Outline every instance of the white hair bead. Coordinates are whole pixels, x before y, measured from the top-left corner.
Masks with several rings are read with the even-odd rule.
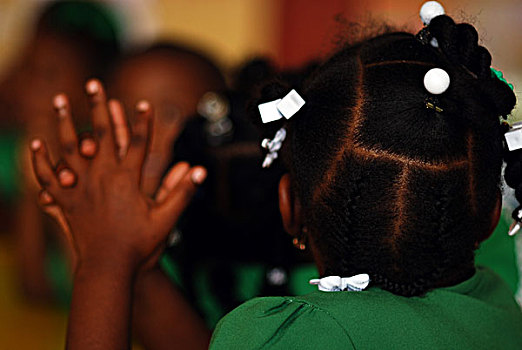
[[[429,25],[429,24],[433,18],[437,17],[437,16],[445,14],[444,8],[443,7],[439,2],[435,1],[429,1],[425,3],[424,3],[420,10],[420,17],[422,21],[425,25]]]
[[[428,71],[425,75],[424,80],[424,85],[427,91],[434,95],[438,95],[444,93],[448,88],[450,84],[450,78],[447,72],[442,69],[438,68],[433,68]]]

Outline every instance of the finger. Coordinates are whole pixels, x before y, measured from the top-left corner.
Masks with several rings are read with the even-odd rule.
[[[60,160],[57,164],[54,169],[54,171],[58,180],[59,185],[63,188],[72,187],[76,184],[77,176],[74,172],[68,165],[65,161],[61,160]]]
[[[48,205],[43,205],[42,210],[48,215],[55,220],[61,229],[64,235],[67,247],[74,247],[74,242],[69,224],[68,223],[63,212],[59,206],[55,204],[50,204]]]
[[[58,94],[53,98],[53,103],[58,119],[58,136],[62,154],[64,158],[70,166],[77,169],[82,165],[82,161],[78,153],[78,140],[73,121],[72,122],[70,107],[66,95],[62,94]]]
[[[89,137],[91,136],[83,138],[80,142],[80,154],[85,157],[88,158],[92,158],[96,155],[97,147],[96,141],[91,137]]]
[[[118,155],[120,159],[123,159],[127,153],[129,145],[130,139],[130,134],[129,130],[126,116],[123,108],[121,104],[118,100],[109,100],[109,109],[113,126],[114,132],[115,142],[118,149]]]
[[[61,211],[60,207],[56,204],[53,197],[46,190],[42,190],[39,195],[39,203],[42,208],[43,211],[57,221],[58,221]]]
[[[170,169],[165,177],[164,177],[161,185],[157,192],[155,199],[156,202],[159,203],[163,202],[168,195],[185,175],[190,169],[189,163],[184,162],[178,163]]]
[[[157,220],[169,227],[175,223],[184,210],[189,204],[199,185],[203,183],[207,176],[207,172],[205,168],[198,166],[188,171],[178,183],[170,192],[167,197],[153,212]]]
[[[65,233],[68,233],[69,227],[66,221],[62,211],[60,207],[55,203],[54,199],[48,191],[42,190],[39,194],[39,203],[41,206],[43,211],[57,221],[57,222]]]
[[[54,204],[54,199],[50,194],[49,192],[45,190],[41,190],[39,194],[39,202],[41,206],[47,206],[53,204]]]
[[[47,150],[45,143],[38,139],[36,139],[31,142],[30,147],[32,155],[32,160],[33,170],[35,175],[38,182],[42,188],[47,190],[52,196],[56,198],[56,194],[60,194],[60,186],[53,170]]]
[[[115,160],[115,148],[110,118],[104,89],[100,81],[96,79],[92,79],[87,82],[86,89],[91,105],[91,114],[94,134],[94,138],[98,144],[98,152],[102,160]]]
[[[142,169],[149,142],[152,119],[152,108],[147,101],[139,101],[136,107],[137,114],[137,119],[132,131],[129,148],[125,160],[126,165],[130,168],[135,170],[138,177],[141,176],[141,169]]]
[[[63,168],[57,172],[57,175],[60,186],[65,188],[70,187],[74,187],[75,183],[76,185],[77,178],[73,171],[67,168]]]

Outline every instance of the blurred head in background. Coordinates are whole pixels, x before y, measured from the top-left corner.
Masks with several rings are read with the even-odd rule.
[[[76,106],[84,106],[82,87],[87,78],[102,75],[105,68],[119,51],[117,24],[112,14],[101,3],[78,1],[58,1],[46,5],[40,11],[34,33],[5,79],[0,85],[0,93],[4,111],[2,120],[33,130],[37,130],[45,126],[53,116],[50,101],[55,94],[65,92]],[[85,118],[86,110],[77,110],[75,114],[81,121]]]
[[[151,148],[151,152],[146,162],[144,174],[144,189],[149,194],[153,194],[158,186],[160,178],[157,169],[165,170],[173,155],[174,142],[188,120],[196,115],[198,103],[207,92],[221,92],[226,89],[225,80],[220,70],[212,60],[196,50],[181,45],[168,43],[159,43],[143,50],[139,50],[120,59],[114,67],[108,79],[108,90],[109,96],[120,100],[132,125],[134,120],[133,110],[137,102],[141,100],[148,100],[153,106],[155,110]]]
[[[4,80],[0,82],[0,124],[2,128],[0,135],[0,150],[3,161],[0,165],[0,196],[2,200],[14,198],[21,186],[17,160],[22,153],[18,152],[20,137],[25,132],[44,137],[50,141],[50,147],[55,149],[54,134],[56,123],[51,104],[52,97],[57,93],[66,92],[75,105],[74,117],[80,124],[84,124],[87,117],[87,107],[83,98],[83,84],[88,77],[103,74],[104,69],[119,51],[118,31],[117,24],[112,15],[103,5],[95,2],[60,1],[47,3],[41,7],[36,17],[33,33],[6,74]]]

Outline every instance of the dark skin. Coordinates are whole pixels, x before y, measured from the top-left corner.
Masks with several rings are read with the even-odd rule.
[[[198,315],[194,313],[190,306],[178,290],[158,266],[157,259],[162,251],[162,246],[140,270],[136,279],[135,290],[133,301],[133,327],[140,342],[148,349],[169,349],[176,344],[183,348],[206,348],[210,339],[211,334]],[[127,153],[130,141],[128,122],[122,104],[116,100],[108,100],[108,107],[115,140],[116,152],[119,158],[124,157]],[[69,225],[61,209],[50,194],[45,190],[40,193],[40,204],[45,212],[55,219],[60,225],[65,236],[72,246],[74,242]],[[88,137],[80,140],[79,153],[86,158],[91,158],[96,155],[97,145],[94,139]],[[68,168],[63,168],[58,173],[58,181],[62,187],[70,187],[74,185],[77,175]],[[174,179],[169,173],[155,195],[155,201],[163,201],[171,189]],[[54,99],[54,107],[59,114],[67,104],[67,97],[63,94],[59,94]],[[60,128],[59,137],[65,144],[67,139],[67,130]],[[181,324],[179,318],[183,314],[183,321],[180,326],[172,326]],[[144,181],[140,181],[142,193],[144,186]],[[73,266],[76,266],[76,259],[73,254]],[[161,173],[156,176],[161,180]]]
[[[195,116],[198,102],[205,92],[223,89],[221,83],[204,74],[199,64],[191,57],[184,54],[173,55],[160,52],[147,52],[123,61],[110,77],[108,84],[110,95],[120,100],[127,114],[140,99],[145,99],[155,106],[155,119],[150,147],[150,152],[143,171],[143,189],[148,195],[153,195],[157,189],[162,175],[172,156],[173,145],[175,140],[179,135],[188,119]],[[133,124],[133,118],[129,121]]]
[[[78,147],[69,147],[79,143],[70,118],[70,110],[67,103],[57,108],[61,145],[70,169],[62,169],[55,173],[45,145],[41,140],[34,140],[31,145],[34,169],[40,184],[53,203],[59,207],[70,230],[77,260],[74,276],[74,285],[66,346],[71,349],[123,349],[129,347],[132,297],[134,290],[140,291],[140,281],[158,281],[155,267],[158,256],[157,252],[163,245],[167,234],[206,175],[202,167],[191,167],[184,163],[177,164],[168,173],[154,201],[150,199],[140,191],[141,170],[147,151],[152,109],[147,102],[139,103],[137,121],[130,135],[130,144],[125,156],[119,159],[103,87],[96,81],[91,81],[87,85],[92,114],[92,119],[97,150],[96,155],[90,159],[83,157],[78,151]],[[194,318],[180,313],[186,306],[179,302],[180,298],[167,288],[162,288],[174,301],[166,305],[174,309],[172,324],[187,332],[186,337],[190,338],[190,348],[206,348],[208,340],[206,329]],[[62,186],[63,172],[73,174],[75,180],[71,186]]]
[[[140,342],[148,349],[171,349],[174,344],[182,348],[206,348],[210,339],[211,334],[204,324],[203,320],[194,312],[179,291],[157,265],[157,259],[162,251],[162,246],[138,272],[134,289],[135,293],[133,300],[133,327]],[[116,152],[119,158],[126,156],[130,141],[129,129],[125,113],[120,102],[116,100],[108,100],[108,107],[115,140]],[[70,227],[61,209],[50,194],[44,190],[39,196],[40,204],[44,211],[56,220],[60,225],[65,236],[72,247],[74,242]],[[79,153],[86,158],[91,158],[96,155],[97,145],[94,139],[88,137],[80,140]],[[155,201],[162,201],[170,191],[175,180],[169,172],[155,195]],[[75,184],[76,176],[69,168],[63,168],[58,173],[58,181],[62,187],[70,187]],[[60,94],[54,98],[54,107],[59,113],[67,103],[67,96]],[[58,137],[65,142],[67,133],[61,128]],[[76,259],[73,254],[73,266],[76,266]],[[144,181],[141,181],[141,189],[143,193]],[[183,316],[183,322],[180,322],[179,316]],[[162,174],[156,174],[160,180]]]
[[[83,157],[76,147],[66,147],[79,144],[70,119],[68,103],[55,103],[60,122],[59,130],[62,148],[68,149],[67,163],[70,168],[54,171],[43,142],[36,140],[31,144],[34,170],[43,189],[41,200],[44,205],[58,207],[70,232],[78,259],[74,276],[74,286],[67,339],[68,349],[125,349],[129,347],[133,294],[143,303],[138,309],[145,310],[137,323],[159,326],[146,346],[151,349],[163,349],[175,347],[196,349],[208,346],[208,333],[193,311],[157,268],[157,258],[168,232],[188,203],[198,184],[204,180],[205,171],[201,168],[191,168],[185,163],[178,164],[169,171],[153,201],[140,191],[140,174],[147,151],[147,142],[152,111],[148,103],[139,103],[136,126],[130,134],[129,148],[123,152],[114,135],[117,127],[107,105],[102,86],[97,82],[89,82],[87,88],[92,107],[92,116],[95,133],[96,154],[90,158]],[[303,215],[300,203],[288,174],[282,177],[279,188],[279,204],[285,230],[297,238],[305,232],[320,272],[324,270],[321,257],[313,240],[313,236],[303,225]],[[498,220],[498,209],[492,216],[492,228]]]

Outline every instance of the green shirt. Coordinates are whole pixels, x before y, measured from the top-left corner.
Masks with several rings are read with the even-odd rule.
[[[20,170],[18,166],[18,156],[20,145],[20,135],[16,131],[8,130],[10,131],[3,130],[0,134],[0,200],[6,202],[15,201],[20,185]]]
[[[377,288],[371,288],[362,292],[315,292],[299,297],[273,297],[257,298],[245,303],[224,317],[217,326],[209,349],[329,349],[504,349],[522,349],[522,314],[507,285],[497,276],[488,269],[478,267],[476,274],[468,280],[453,287],[436,289],[421,297],[402,297]]]

